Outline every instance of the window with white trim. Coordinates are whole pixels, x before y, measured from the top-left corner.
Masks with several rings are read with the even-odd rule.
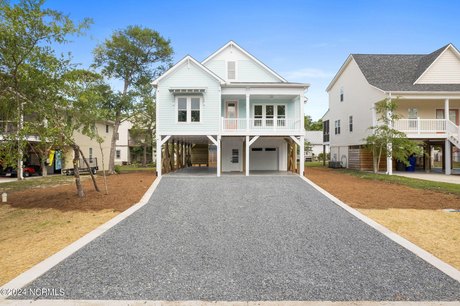
[[[191,122],[200,122],[200,98],[198,97],[192,97],[191,100]]]
[[[343,88],[344,87],[340,88],[340,102],[343,102],[344,100],[344,92]]]
[[[349,132],[353,132],[353,116],[349,116]]]
[[[176,102],[177,100],[177,122],[182,123],[189,123],[194,122],[196,123],[201,121],[201,97],[192,96],[190,97],[177,97]]]
[[[236,78],[236,62],[234,61],[228,61],[227,64],[227,76],[228,80],[235,80]]]
[[[340,120],[336,120],[335,123],[335,135],[339,135],[340,133]]]
[[[120,159],[121,157],[121,150],[116,150],[116,159]]]
[[[93,148],[90,147],[89,150],[89,154],[88,155],[90,162],[92,162],[93,156]]]

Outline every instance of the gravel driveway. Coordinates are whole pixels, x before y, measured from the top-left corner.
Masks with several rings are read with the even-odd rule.
[[[296,176],[257,176],[249,177],[235,176],[191,178],[165,176],[147,205],[32,283],[31,288],[62,288],[66,292],[62,298],[81,299],[213,300],[452,300],[460,300],[460,283],[452,279],[343,210]]]

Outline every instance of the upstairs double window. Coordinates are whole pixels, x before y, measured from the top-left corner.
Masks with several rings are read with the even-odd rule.
[[[201,122],[201,97],[190,96],[192,97],[177,97],[177,122],[182,123],[186,123]]]

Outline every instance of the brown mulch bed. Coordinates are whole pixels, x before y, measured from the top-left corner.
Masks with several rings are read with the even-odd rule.
[[[41,188],[36,188],[9,193],[8,204],[16,208],[51,208],[63,211],[77,210],[84,211],[110,209],[121,212],[125,210],[134,204],[140,199],[150,186],[155,178],[154,172],[141,172],[113,175],[107,176],[109,194],[105,195],[105,189],[102,175],[97,176],[97,182],[101,192],[95,192],[91,179],[89,177],[84,179],[83,186],[85,193],[85,198],[79,198],[76,194],[76,189],[75,184],[70,184]]]
[[[427,190],[417,189],[401,185],[371,180],[363,179],[344,173],[339,170],[335,170],[324,168],[307,168],[305,172],[305,176],[321,187],[325,189],[354,208],[377,209],[399,208],[404,209],[428,209],[432,210],[448,208],[460,209],[460,199],[458,196]]]

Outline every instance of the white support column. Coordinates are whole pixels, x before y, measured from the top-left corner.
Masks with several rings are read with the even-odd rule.
[[[299,175],[302,177],[304,174],[305,158],[304,154],[305,142],[304,136],[301,136],[300,139],[300,148],[299,165]]]
[[[217,177],[220,177],[221,175],[221,135],[217,135]]]
[[[300,126],[301,131],[303,131],[305,130],[304,125],[304,97],[303,93],[299,95],[299,105],[300,119],[300,123],[299,128]]]
[[[162,142],[161,135],[156,137],[156,143],[157,150],[156,157],[156,167],[157,177],[161,177],[162,175]]]
[[[249,89],[246,89],[246,122],[246,130],[249,131],[250,127],[250,119],[249,121],[250,115],[250,96]]]
[[[246,158],[245,164],[246,166],[245,171],[245,175],[248,176],[249,176],[249,167],[250,167],[249,163],[250,157],[249,159],[250,151],[250,143],[249,136],[246,136],[245,146],[246,154],[245,158]]]
[[[447,139],[446,138],[445,143],[444,157],[445,159],[445,174],[447,175],[451,175],[451,144],[449,140]]]

